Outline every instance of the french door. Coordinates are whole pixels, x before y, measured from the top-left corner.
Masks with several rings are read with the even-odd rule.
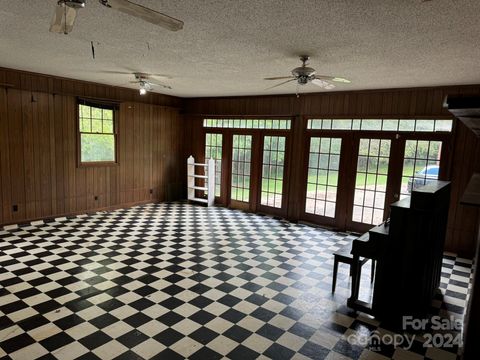
[[[300,217],[307,221],[329,226],[337,229],[364,232],[372,227],[381,223],[389,216],[389,204],[410,195],[412,189],[437,179],[446,179],[448,171],[447,165],[449,156],[448,134],[426,134],[416,133],[400,134],[374,131],[356,132],[317,131],[310,133],[305,151],[306,163],[304,177],[305,181],[303,211]]]
[[[261,146],[261,167],[257,200],[259,210],[279,215],[284,215],[287,206],[286,197],[286,171],[287,137],[283,135],[261,135]]]
[[[233,134],[232,138],[230,182],[229,190],[230,198],[230,206],[236,208],[248,210],[250,206],[252,193],[251,188],[252,183],[251,179],[252,175],[252,154],[253,136],[246,134]]]
[[[305,201],[303,209],[303,219],[311,222],[315,222],[337,228],[343,227],[345,222],[345,215],[344,211],[346,199],[344,195],[344,190],[347,186],[346,177],[341,175],[346,171],[346,160],[347,156],[346,152],[351,136],[345,134],[335,133],[328,133],[310,137],[305,156],[307,160],[306,185],[302,192],[305,196]]]
[[[388,217],[389,205],[398,199],[396,187],[396,180],[398,176],[400,144],[395,138],[395,134],[382,133],[356,134],[353,139],[353,148],[349,173],[351,181],[349,182],[347,204],[346,228],[353,231],[364,232],[372,227],[381,223]]]
[[[281,216],[286,215],[286,182],[288,135],[280,131],[248,130],[246,131],[233,131],[223,133],[224,158],[222,162],[222,188],[226,196],[225,203],[228,207],[257,212],[264,212]]]

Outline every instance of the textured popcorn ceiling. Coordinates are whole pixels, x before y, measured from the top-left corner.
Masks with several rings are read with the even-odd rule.
[[[184,30],[171,32],[101,6],[97,0],[87,0],[87,9],[80,10],[73,32],[67,36],[48,32],[56,0],[0,0],[0,66],[114,85],[129,86],[130,76],[110,74],[106,71],[136,71],[170,75],[171,79],[165,81],[174,89],[159,92],[186,97],[205,96],[256,95],[295,92],[296,86],[292,84],[266,91],[274,82],[263,81],[264,77],[288,75],[291,69],[299,65],[297,56],[304,53],[311,55],[311,65],[319,74],[343,76],[352,80],[352,85],[339,84],[336,90],[345,90],[480,83],[480,0],[435,0],[427,2],[420,0],[155,0],[134,0],[140,4],[159,10],[184,21]],[[301,92],[323,91],[311,84],[301,88]],[[95,42],[96,60],[92,59],[90,41]]]

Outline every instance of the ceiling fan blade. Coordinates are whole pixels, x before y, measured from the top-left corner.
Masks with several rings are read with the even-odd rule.
[[[332,80],[332,81],[342,83],[351,83],[351,81],[347,79],[339,77],[334,77]]]
[[[172,76],[164,74],[150,74],[150,76],[154,78],[170,79],[174,78]]]
[[[177,31],[182,29],[184,24],[182,21],[161,13],[149,8],[134,3],[127,0],[99,0],[100,3],[105,6],[119,11],[132,16],[137,17],[145,21],[162,27],[172,31]]]
[[[274,77],[264,78],[264,80],[278,80],[291,79],[294,77],[292,76],[283,76],[279,77]]]
[[[315,75],[315,79],[324,80],[330,80],[330,81],[334,79],[334,77],[333,76],[319,75]]]
[[[77,15],[77,11],[75,9],[65,5],[66,4],[59,4],[56,8],[51,24],[50,28],[50,32],[68,34],[73,30],[73,26]]]
[[[297,80],[294,78],[292,78],[288,80],[275,85],[271,87],[265,89],[265,90],[269,90],[280,86],[290,82],[293,81]]]
[[[132,75],[133,73],[134,72],[130,72],[114,71],[107,70],[105,71],[97,71],[100,73],[106,74],[123,75]]]
[[[325,89],[332,89],[336,86],[326,81],[321,79],[316,78],[311,81],[313,84]]]
[[[351,83],[351,81],[347,79],[340,77],[330,76],[320,75],[316,75],[315,78],[322,80],[327,80],[335,82],[344,83]]]
[[[103,74],[122,75],[130,75],[130,76],[134,75],[140,72],[132,71],[129,72],[125,71],[105,70],[101,70],[96,72]],[[171,79],[172,77],[168,75],[162,74],[155,74],[145,73],[145,76],[149,78],[152,77],[160,78],[165,79]]]
[[[168,85],[163,84],[149,81],[148,83],[152,85],[161,87],[167,89],[172,89],[172,87]]]
[[[62,22],[64,15],[64,6],[63,6],[59,4],[55,7],[55,11],[51,21],[50,30],[50,32],[61,33],[63,33],[63,30],[61,26],[63,21]]]

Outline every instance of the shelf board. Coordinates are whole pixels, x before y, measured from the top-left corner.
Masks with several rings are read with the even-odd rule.
[[[188,175],[189,177],[200,178],[206,179],[209,177],[206,175],[194,175],[190,174]]]
[[[189,189],[200,190],[208,191],[207,190],[209,189],[206,187],[192,186],[188,186]]]
[[[463,195],[460,201],[460,204],[480,207],[480,173],[474,173],[471,178]]]
[[[201,166],[208,167],[208,164],[200,163],[194,163],[189,165]]]
[[[195,197],[187,199],[190,201],[195,201],[203,203],[207,203],[208,205],[208,200],[203,198],[196,198]]]

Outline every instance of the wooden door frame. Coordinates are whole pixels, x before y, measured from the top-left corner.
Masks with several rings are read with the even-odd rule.
[[[406,140],[442,141],[442,149],[440,163],[440,169],[439,180],[445,180],[448,178],[451,155],[451,133],[443,132],[397,132],[375,131],[355,131],[352,146],[351,163],[349,171],[346,177],[350,179],[350,184],[348,188],[347,213],[345,226],[349,230],[362,233],[367,231],[375,225],[355,222],[352,220],[358,155],[360,138],[377,139],[391,139],[390,153],[384,210],[384,218],[388,217],[390,212],[389,208],[391,204],[399,200],[401,188],[404,157]]]
[[[222,148],[221,171],[220,196],[215,196],[215,202],[222,205],[226,203],[226,194],[224,185],[226,180],[225,173],[224,169],[226,169],[226,163],[225,158],[226,154],[225,149],[227,148],[226,143],[227,140],[225,134],[217,128],[202,128],[204,129],[202,137],[202,149],[203,149],[200,153],[199,158],[200,162],[205,162],[208,160],[205,158],[206,138],[206,134],[217,134],[222,135]],[[202,190],[202,194],[198,196],[204,195]]]
[[[331,227],[342,231],[345,230],[345,224],[347,200],[346,191],[348,188],[348,178],[342,175],[348,170],[348,161],[351,151],[351,145],[352,132],[332,130],[306,130],[304,135],[305,141],[303,149],[304,154],[303,158],[302,179],[302,196],[300,218],[302,220],[320,225]],[[316,137],[327,138],[341,138],[342,140],[340,155],[338,183],[337,184],[337,198],[334,218],[307,213],[305,210],[306,204],[306,195],[308,179],[308,170],[310,150],[311,139]]]
[[[391,140],[390,145],[389,162],[387,176],[387,180],[383,213],[383,219],[387,217],[389,210],[389,206],[393,197],[391,190],[389,194],[389,189],[393,189],[394,184],[396,180],[395,175],[398,169],[395,168],[395,157],[398,157],[398,143],[395,141],[397,136],[397,132],[377,131],[355,131],[355,134],[353,135],[351,161],[349,171],[345,176],[349,179],[346,220],[345,227],[351,231],[363,233],[375,226],[375,225],[356,222],[352,220],[354,206],[354,202],[356,179],[358,158],[360,139],[370,139]]]
[[[282,129],[262,129],[240,128],[217,128],[203,127],[203,138],[202,143],[205,150],[205,139],[207,133],[216,134],[222,134],[222,169],[221,196],[216,198],[219,204],[227,207],[240,209],[245,211],[256,212],[261,211],[269,214],[286,217],[288,206],[288,192],[289,180],[287,176],[289,163],[289,154],[292,150],[290,141],[292,130]],[[263,159],[263,142],[264,136],[280,136],[285,137],[286,141],[284,167],[282,209],[261,205],[261,182]],[[250,191],[249,204],[231,199],[231,194],[233,139],[233,135],[248,135],[252,136],[252,150],[250,180]],[[294,121],[290,118],[282,118],[276,118]],[[254,118],[259,119],[258,117],[251,117],[250,119]],[[203,149],[203,160],[205,158]]]
[[[257,199],[257,211],[263,212],[282,217],[287,217],[289,198],[289,190],[290,180],[288,176],[290,163],[290,154],[292,150],[290,131],[265,129],[260,134],[260,142],[258,166],[259,170],[257,182],[258,182]],[[282,200],[282,204],[281,208],[273,207],[261,204],[261,197],[263,158],[264,140],[265,136],[276,136],[285,138],[285,152],[283,168],[284,169],[283,173]]]
[[[358,151],[358,143],[352,138],[387,138],[392,139],[385,211],[388,211],[389,204],[395,201],[394,194],[399,194],[401,187],[401,179],[405,146],[405,140],[418,140],[443,141],[442,147],[439,179],[448,181],[451,171],[452,149],[453,139],[455,132],[455,121],[451,132],[409,132],[353,130],[333,130],[307,129],[307,120],[317,118],[342,119],[357,118],[353,116],[313,116],[300,115],[296,116],[211,116],[207,118],[272,119],[291,120],[291,129],[266,129],[202,127],[203,136],[201,154],[204,154],[206,133],[222,134],[222,172],[221,195],[217,200],[220,205],[231,207],[230,195],[231,191],[231,162],[233,134],[252,135],[251,184],[256,183],[257,189],[251,188],[249,206],[243,206],[244,210],[255,212],[259,211],[270,214],[306,221],[340,230],[366,231],[373,226],[367,224],[352,228],[348,222],[353,210],[353,199]],[[342,142],[338,186],[339,192],[337,196],[336,212],[334,220],[327,218],[305,213],[305,197],[307,183],[310,139],[314,137],[342,137]],[[286,136],[286,149],[282,209],[275,208],[261,205],[261,181],[263,157],[263,135]],[[432,116],[391,116],[387,118],[416,119],[432,119]],[[294,157],[293,141],[295,136],[297,142],[303,139],[303,146]],[[434,116],[439,120],[452,118],[447,116]],[[384,116],[373,116],[372,119],[384,119]],[[300,159],[301,165],[295,164],[296,159]],[[291,173],[293,168],[297,169],[295,173]]]
[[[254,160],[255,138],[254,134],[244,130],[251,130],[249,129],[228,129],[223,133],[227,135],[228,139],[226,150],[226,162],[227,168],[226,181],[224,185],[226,189],[226,200],[225,205],[229,208],[238,209],[246,211],[254,211],[256,204],[252,204],[252,176]],[[251,154],[250,165],[250,181],[249,202],[238,201],[231,199],[231,185],[232,177],[233,143],[233,135],[247,135],[252,136]]]
[[[405,146],[406,140],[442,141],[442,147],[439,179],[447,180],[450,173],[452,132],[398,132],[355,130],[329,130],[305,129],[304,134],[305,144],[303,150],[303,160],[301,190],[302,195],[300,219],[309,222],[333,228],[342,231],[346,230],[360,232],[368,231],[373,225],[358,223],[351,220],[353,212],[353,203],[355,188],[359,140],[360,138],[391,139],[391,144],[384,214],[385,218],[388,214],[390,204],[398,200],[395,196],[400,193],[402,177]],[[335,138],[342,138],[342,144],[339,168],[339,179],[335,218],[331,218],[307,213],[305,211],[310,143],[312,137]]]

